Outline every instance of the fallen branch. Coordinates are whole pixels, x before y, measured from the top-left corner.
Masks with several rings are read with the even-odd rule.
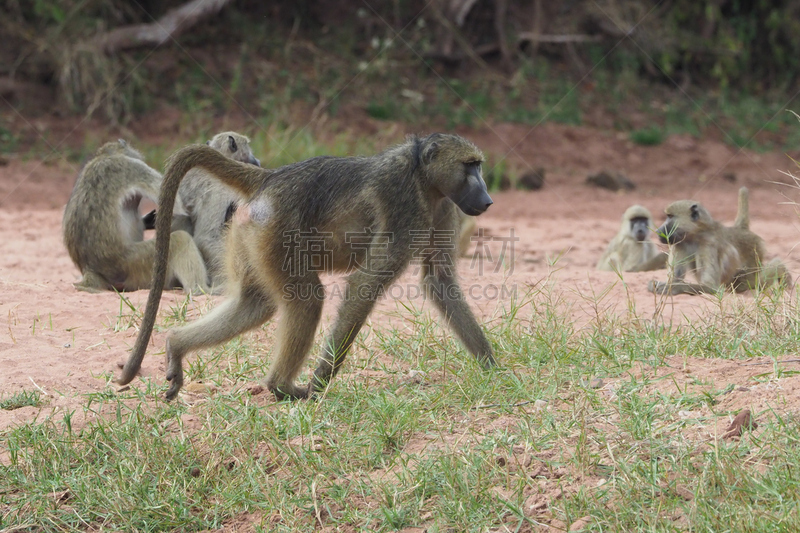
[[[193,0],[181,6],[167,12],[163,17],[152,23],[131,25],[118,28],[93,38],[93,43],[106,53],[111,54],[118,51],[146,46],[159,46],[193,26],[201,20],[217,13],[232,0]]]
[[[520,32],[517,37],[519,42],[547,43],[560,44],[572,43],[591,42],[598,42],[603,40],[603,35],[569,34],[558,35],[548,34],[539,34],[531,32]]]

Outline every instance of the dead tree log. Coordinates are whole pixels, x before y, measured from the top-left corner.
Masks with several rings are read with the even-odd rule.
[[[192,0],[175,9],[169,11],[161,18],[151,23],[126,26],[115,29],[94,38],[92,43],[109,55],[119,51],[146,46],[158,46],[170,39],[180,34],[200,21],[217,13],[232,0]]]

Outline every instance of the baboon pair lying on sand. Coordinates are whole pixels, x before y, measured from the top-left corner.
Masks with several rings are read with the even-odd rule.
[[[631,206],[624,215],[619,233],[612,241],[598,264],[598,269],[637,272],[653,270],[667,266],[670,270],[669,281],[661,282],[651,281],[648,286],[649,291],[659,294],[688,294],[711,293],[727,288],[737,292],[763,287],[771,283],[791,284],[791,278],[779,258],[764,264],[766,252],[763,240],[749,229],[749,197],[747,189],[743,187],[740,191],[737,217],[732,227],[727,227],[714,220],[702,204],[689,200],[676,201],[665,209],[667,218],[664,224],[655,230],[662,242],[669,245],[669,256],[659,251],[649,237],[649,229],[652,225],[650,214],[643,206]],[[685,282],[685,276],[693,271],[698,283]]]
[[[144,230],[153,226],[154,213],[141,217],[139,211],[140,202],[146,198],[157,203],[163,176],[146,164],[142,155],[122,140],[103,145],[80,172],[65,210],[62,225],[64,242],[71,258],[82,274],[82,279],[75,285],[77,289],[93,292],[108,290],[126,291],[150,288],[155,248],[154,240],[144,240]],[[221,287],[223,282],[224,245],[223,232],[237,205],[238,194],[198,168],[190,174],[181,186],[176,204],[177,215],[173,220],[165,288],[172,288],[179,284],[185,291],[209,291],[208,281],[215,287]],[[226,157],[245,163],[259,165],[250,148],[248,138],[232,131],[217,135],[206,144]]]
[[[65,210],[62,226],[64,241],[70,256],[83,277],[74,287],[89,292],[108,290],[126,291],[151,288],[155,241],[144,239],[144,229],[155,229],[155,211],[140,218],[139,209],[142,199],[148,199],[157,203],[163,176],[146,164],[141,153],[121,140],[103,145],[80,172]],[[173,233],[165,288],[182,287],[186,292],[197,291],[209,292],[209,283],[219,293],[225,283],[225,232],[240,201],[239,194],[199,167],[190,171],[180,185],[171,228]],[[235,132],[225,132],[217,135],[206,144],[231,159],[260,167],[260,161],[253,155],[248,138]],[[458,249],[462,255],[466,253],[476,226],[474,217],[460,213]]]

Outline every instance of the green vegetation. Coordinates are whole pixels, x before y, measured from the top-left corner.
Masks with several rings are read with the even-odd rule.
[[[649,127],[629,132],[631,141],[637,144],[645,146],[654,146],[662,143],[664,139],[664,133],[659,127]]]
[[[302,8],[227,5],[213,24],[201,24],[156,50],[133,50],[109,56],[83,42],[87,37],[120,26],[151,21],[163,15],[172,4],[156,1],[135,10],[120,0],[86,6],[78,0],[59,3],[36,1],[9,8],[9,61],[0,63],[0,73],[19,80],[48,80],[61,96],[52,102],[64,103],[78,115],[100,113],[113,123],[127,123],[165,106],[180,109],[182,137],[205,138],[215,126],[208,117],[242,113],[256,130],[284,129],[325,117],[341,118],[347,124],[356,113],[383,121],[399,121],[417,130],[481,127],[501,120],[535,126],[547,121],[625,131],[636,144],[658,144],[674,133],[716,137],[733,145],[758,150],[795,148],[800,136],[784,110],[798,107],[794,99],[800,64],[798,7],[790,2],[726,2],[681,0],[656,8],[626,0],[608,6],[584,1],[567,12],[541,11],[542,28],[594,28],[596,38],[568,44],[529,46],[514,42],[519,32],[528,32],[534,16],[530,3],[510,2],[504,21],[475,8],[468,15],[462,41],[455,47],[458,60],[437,60],[444,30],[430,9],[420,11],[408,5],[376,6],[329,25],[328,10],[346,9],[338,4],[303,3]],[[497,22],[505,26],[511,52],[506,65],[476,51],[496,41]],[[45,144],[26,143],[11,127],[0,123],[0,150],[6,152],[20,145],[47,150]],[[42,111],[41,97],[28,102],[22,97],[13,106],[25,116]]]
[[[163,380],[145,380],[127,391],[89,394],[78,411],[56,411],[48,418],[0,431],[0,529],[42,531],[105,529],[132,531],[205,530],[242,520],[254,523],[257,531],[298,531],[324,527],[387,531],[416,526],[435,531],[525,530],[556,519],[565,530],[580,518],[591,531],[766,531],[778,524],[787,532],[800,528],[799,427],[791,414],[768,410],[753,413],[760,426],[737,441],[710,436],[734,414],[722,405],[739,392],[731,385],[715,387],[680,370],[691,358],[744,359],[754,355],[778,358],[800,349],[796,302],[787,295],[757,295],[755,299],[720,298],[705,321],[692,320],[691,326],[671,327],[659,316],[643,321],[632,304],[622,317],[600,311],[589,326],[577,328],[562,297],[549,290],[536,290],[507,302],[506,310],[487,326],[503,368],[484,374],[434,317],[413,307],[402,308],[403,331],[377,325],[359,339],[345,369],[319,402],[275,403],[267,393],[245,387],[265,374],[271,341],[263,332],[250,334],[191,359],[186,378],[214,385],[216,393],[191,394],[170,404],[162,402]],[[789,375],[775,362],[741,385],[752,387]],[[172,322],[184,316],[173,309],[166,313]],[[604,310],[602,293],[594,304]]]
[[[23,391],[4,398],[0,396],[0,409],[5,410],[13,410],[28,406],[37,407],[42,403],[39,391],[35,390]]]
[[[0,121],[0,153],[13,152],[17,146],[20,140],[18,136],[16,135],[10,130],[5,127],[3,121]]]

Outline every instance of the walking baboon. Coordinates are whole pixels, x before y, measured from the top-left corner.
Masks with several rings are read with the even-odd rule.
[[[95,292],[103,290],[136,290],[150,287],[152,278],[155,244],[153,240],[143,241],[145,225],[139,213],[139,202],[145,197],[157,202],[162,179],[161,175],[145,163],[142,155],[122,140],[102,146],[80,172],[65,209],[62,224],[64,242],[71,258],[83,275],[82,280],[74,285],[80,290]],[[165,272],[159,288],[171,288],[178,284],[186,291],[207,290],[205,267],[199,251],[188,233],[178,230],[172,237],[165,258]],[[183,205],[178,203],[177,209],[183,211]]]
[[[212,176],[201,168],[195,168],[189,171],[181,183],[178,194],[188,214],[194,240],[202,255],[213,287],[220,288],[224,282],[224,266],[225,244],[224,232],[236,210],[241,197],[239,193]],[[235,132],[224,132],[216,135],[206,144],[231,159],[260,167],[260,163],[251,151],[249,138]],[[173,218],[173,231],[181,221]]]
[[[472,143],[456,135],[436,134],[412,138],[373,157],[317,157],[270,171],[233,161],[205,146],[191,146],[178,151],[168,159],[157,221],[156,281],[163,277],[173,202],[181,179],[191,168],[200,167],[241,192],[249,202],[249,220],[232,226],[226,255],[230,283],[229,298],[202,319],[170,331],[166,338],[168,399],[174,398],[183,384],[182,359],[189,351],[218,344],[264,323],[281,308],[277,352],[265,383],[277,398],[305,398],[323,389],[339,370],[354,339],[385,288],[403,272],[412,259],[421,262],[424,289],[468,350],[487,368],[495,365],[493,350],[469,308],[456,278],[452,238],[458,226],[457,208],[471,216],[482,214],[492,203],[481,174],[482,154]],[[306,388],[294,384],[311,345],[321,316],[324,294],[319,272],[350,271],[341,309],[314,374]],[[160,299],[160,283],[154,283],[137,340],[118,383],[129,383],[139,370],[153,326]]]
[[[688,294],[711,293],[727,288],[739,292],[777,282],[791,285],[791,278],[782,262],[777,258],[764,265],[765,245],[761,238],[749,230],[749,211],[747,190],[742,188],[739,195],[739,210],[734,227],[726,227],[714,220],[705,208],[697,202],[686,200],[674,202],[666,208],[667,220],[657,231],[662,242],[670,245],[669,266],[671,270],[671,279],[666,282],[651,281],[647,286],[650,291],[659,294]],[[684,279],[688,271],[693,271],[699,283],[686,283]]]
[[[665,267],[667,254],[659,250],[657,246],[650,238],[650,233],[653,226],[651,214],[648,209],[640,205],[633,205],[624,212],[618,234],[611,240],[597,264],[597,270],[624,272],[654,270]]]

